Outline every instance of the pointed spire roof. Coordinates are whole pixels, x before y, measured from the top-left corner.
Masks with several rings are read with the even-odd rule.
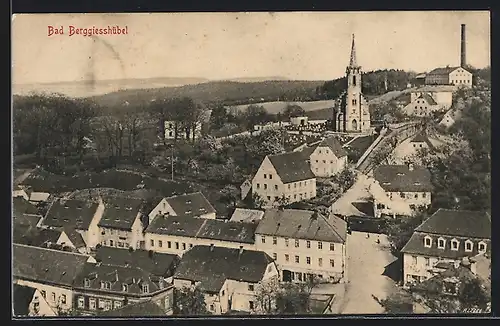
[[[352,34],[352,45],[351,50],[350,61],[349,66],[352,67],[357,67],[356,53],[355,42],[355,36],[356,35]]]

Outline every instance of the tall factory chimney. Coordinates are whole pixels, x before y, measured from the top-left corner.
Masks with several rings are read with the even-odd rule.
[[[465,67],[466,63],[466,26],[465,24],[461,24],[461,58],[460,65],[463,69]]]

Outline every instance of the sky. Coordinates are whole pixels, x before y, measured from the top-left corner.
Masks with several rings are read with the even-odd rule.
[[[380,69],[400,69],[424,72],[440,66],[455,66],[460,64],[460,24],[466,24],[467,44],[467,63],[480,68],[490,65],[490,14],[486,11],[416,11],[394,12],[289,12],[267,13],[199,13],[69,14],[17,14],[12,18],[12,72],[14,84],[46,83],[92,79],[99,80],[133,78],[172,77],[198,77],[210,79],[222,79],[279,76],[301,80],[330,80],[342,76],[349,61],[352,34],[355,34],[357,60],[365,72]],[[128,35],[68,36],[70,25],[80,28],[114,26],[127,27]],[[48,26],[63,27],[65,34],[48,36]]]

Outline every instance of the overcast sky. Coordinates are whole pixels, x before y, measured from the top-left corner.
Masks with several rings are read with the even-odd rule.
[[[467,63],[477,67],[484,67],[490,64],[490,23],[489,12],[357,12],[231,13],[85,14],[54,14],[16,15],[12,21],[13,82],[17,84],[82,80],[92,76],[96,79],[144,78],[153,77],[200,77],[212,79],[277,76],[308,80],[329,80],[342,76],[349,59],[351,35],[355,33],[358,61],[365,71],[388,68],[402,69],[423,72],[439,66],[458,65],[460,61],[460,24],[467,24]],[[109,25],[128,26],[129,35],[101,35],[94,38],[81,36],[67,36],[69,25],[77,27],[105,27]],[[66,35],[47,36],[48,25],[64,26]]]

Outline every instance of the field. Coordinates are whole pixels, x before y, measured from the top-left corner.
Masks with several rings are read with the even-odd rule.
[[[303,108],[306,112],[309,111],[314,111],[333,107],[335,100],[322,100],[320,101],[298,102],[290,102],[278,101],[270,102],[256,103],[256,105],[264,107],[268,113],[272,114],[276,114],[283,111],[284,108],[288,105],[298,105]],[[244,105],[238,105],[233,107],[239,110],[244,110],[248,107],[248,103]]]

